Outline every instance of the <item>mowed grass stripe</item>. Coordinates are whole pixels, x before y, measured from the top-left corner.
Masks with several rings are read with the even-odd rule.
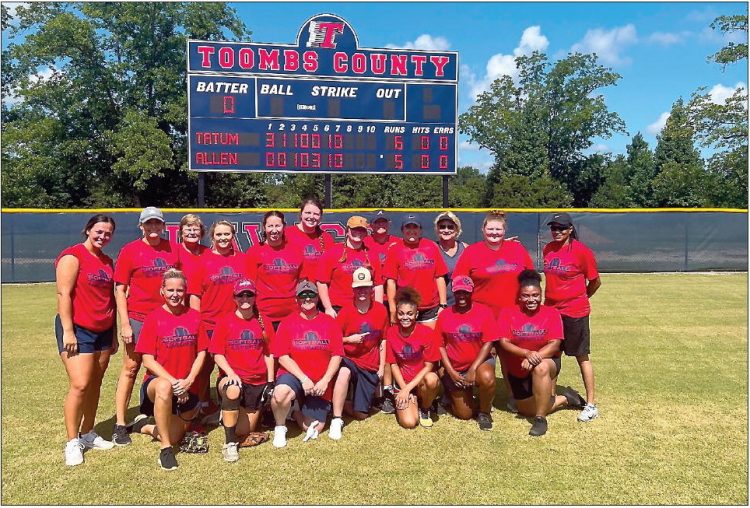
[[[300,432],[290,426],[288,448],[278,451],[269,444],[242,450],[240,462],[226,465],[219,456],[224,433],[219,428],[209,433],[210,451],[207,455],[178,455],[180,470],[170,473],[161,472],[156,462],[159,446],[143,436],[134,436],[134,445],[108,452],[87,451],[85,465],[66,469],[62,459],[64,436],[61,405],[68,383],[55,349],[52,322],[56,310],[54,285],[3,286],[2,381],[2,502],[8,504],[626,504],[748,504],[747,409],[747,274],[603,275],[603,287],[593,300],[593,359],[597,377],[600,418],[586,425],[575,421],[577,411],[565,410],[549,416],[549,433],[541,438],[528,437],[529,422],[504,411],[505,388],[499,387],[492,433],[479,432],[475,422],[462,422],[445,415],[430,429],[402,430],[391,416],[379,414],[367,421],[347,423],[341,442],[328,440],[327,431],[315,442],[302,444]],[[119,352],[112,360],[102,391],[97,430],[108,439],[111,434],[115,383],[121,360]],[[575,360],[564,358],[559,383],[583,389]],[[130,416],[136,414],[137,392],[131,404]]]

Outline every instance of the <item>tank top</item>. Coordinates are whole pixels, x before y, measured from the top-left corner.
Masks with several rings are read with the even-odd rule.
[[[445,277],[447,285],[446,293],[448,306],[452,306],[455,302],[455,298],[452,289],[452,275],[459,258],[465,249],[464,244],[460,241],[457,240],[457,248],[456,252],[453,256],[449,256],[438,243],[438,246],[442,256],[448,268],[448,272]]]

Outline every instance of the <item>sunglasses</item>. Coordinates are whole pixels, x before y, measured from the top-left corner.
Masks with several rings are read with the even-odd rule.
[[[560,232],[568,230],[570,226],[555,225],[551,225],[550,227],[551,231]]]
[[[310,292],[304,292],[297,295],[298,298],[303,299],[312,299],[317,297],[318,296],[316,293]]]
[[[245,291],[235,295],[235,297],[240,298],[250,298],[255,296],[255,294],[249,291]]]
[[[438,224],[438,229],[441,230],[455,230],[456,228],[457,227],[453,224]]]

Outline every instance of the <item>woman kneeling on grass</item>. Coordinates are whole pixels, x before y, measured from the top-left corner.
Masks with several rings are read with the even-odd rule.
[[[94,215],[87,223],[83,230],[84,242],[63,250],[55,262],[58,303],[58,314],[55,320],[55,330],[59,353],[69,378],[70,386],[64,402],[64,419],[68,439],[64,454],[66,466],[75,466],[84,462],[83,449],[111,449],[114,445],[102,438],[93,430],[103,377],[108,365],[110,354],[117,351],[117,342],[113,338],[114,332],[115,310],[113,272],[113,261],[101,251],[110,241],[115,229],[115,222],[111,217],[104,215]]]
[[[353,302],[341,308],[336,319],[342,330],[345,354],[335,383],[333,395],[333,416],[328,437],[337,440],[342,438],[343,411],[359,421],[368,417],[376,389],[382,380],[385,366],[385,345],[382,341],[388,325],[388,313],[384,305],[373,300],[374,296],[372,274],[367,267],[359,267],[352,273]],[[351,385],[352,392],[352,402],[345,401]]]
[[[163,470],[176,470],[178,465],[171,445],[181,442],[191,418],[197,413],[198,395],[195,380],[201,370],[206,354],[207,343],[198,337],[201,317],[199,312],[188,307],[185,302],[186,294],[186,280],[182,271],[171,269],[163,275],[161,294],[165,303],[146,317],[135,351],[142,354],[143,365],[148,369],[141,388],[140,414],[133,423],[133,431],[149,435],[161,443],[159,462]],[[148,424],[147,416],[155,416],[155,424]]]
[[[286,446],[286,418],[294,401],[298,401],[301,411],[294,411],[292,415],[301,429],[306,432],[304,440],[316,439],[324,427],[330,410],[333,391],[333,380],[338,370],[344,352],[341,329],[334,319],[318,310],[318,286],[307,280],[302,280],[296,288],[298,311],[281,321],[272,350],[280,365],[272,400],[272,408],[276,424],[274,431],[273,446],[279,448]]]
[[[560,345],[563,339],[562,322],[559,312],[553,308],[542,305],[541,275],[534,270],[524,270],[518,275],[519,285],[518,306],[501,309],[499,320],[499,346],[501,357],[507,368],[508,380],[520,415],[534,418],[532,427],[528,434],[532,436],[540,436],[545,434],[548,428],[546,415],[564,406],[582,407],[585,402],[581,395],[569,388],[564,389],[563,395],[555,395],[556,382],[560,369]]]
[[[386,335],[387,353],[386,360],[391,366],[393,378],[399,391],[395,396],[396,416],[400,426],[409,429],[414,428],[419,424],[426,428],[432,427],[433,423],[430,408],[439,390],[439,378],[433,370],[435,363],[440,359],[439,340],[435,331],[429,327],[417,322],[419,295],[414,289],[407,287],[398,289],[395,299],[397,325],[390,327]]]
[[[225,444],[222,450],[223,459],[228,462],[236,462],[239,458],[238,448],[240,440],[237,435],[245,436],[259,428],[261,412],[264,403],[270,400],[274,384],[274,362],[269,345],[274,333],[270,322],[259,314],[256,305],[256,287],[252,281],[244,279],[234,283],[233,293],[237,310],[221,319],[215,330],[209,349],[220,372],[217,388],[222,411],[221,422],[225,430]]]

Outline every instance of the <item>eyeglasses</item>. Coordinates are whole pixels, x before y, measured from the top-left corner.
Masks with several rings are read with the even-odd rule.
[[[318,296],[316,293],[308,292],[304,292],[296,296],[301,299],[312,299],[317,297]]]
[[[560,232],[568,230],[570,226],[552,225],[551,224],[550,229],[551,231]]]
[[[457,227],[453,224],[438,224],[438,229],[441,230],[455,230],[456,228]]]
[[[183,227],[183,232],[199,232],[201,231],[200,227],[185,227],[184,229]]]

